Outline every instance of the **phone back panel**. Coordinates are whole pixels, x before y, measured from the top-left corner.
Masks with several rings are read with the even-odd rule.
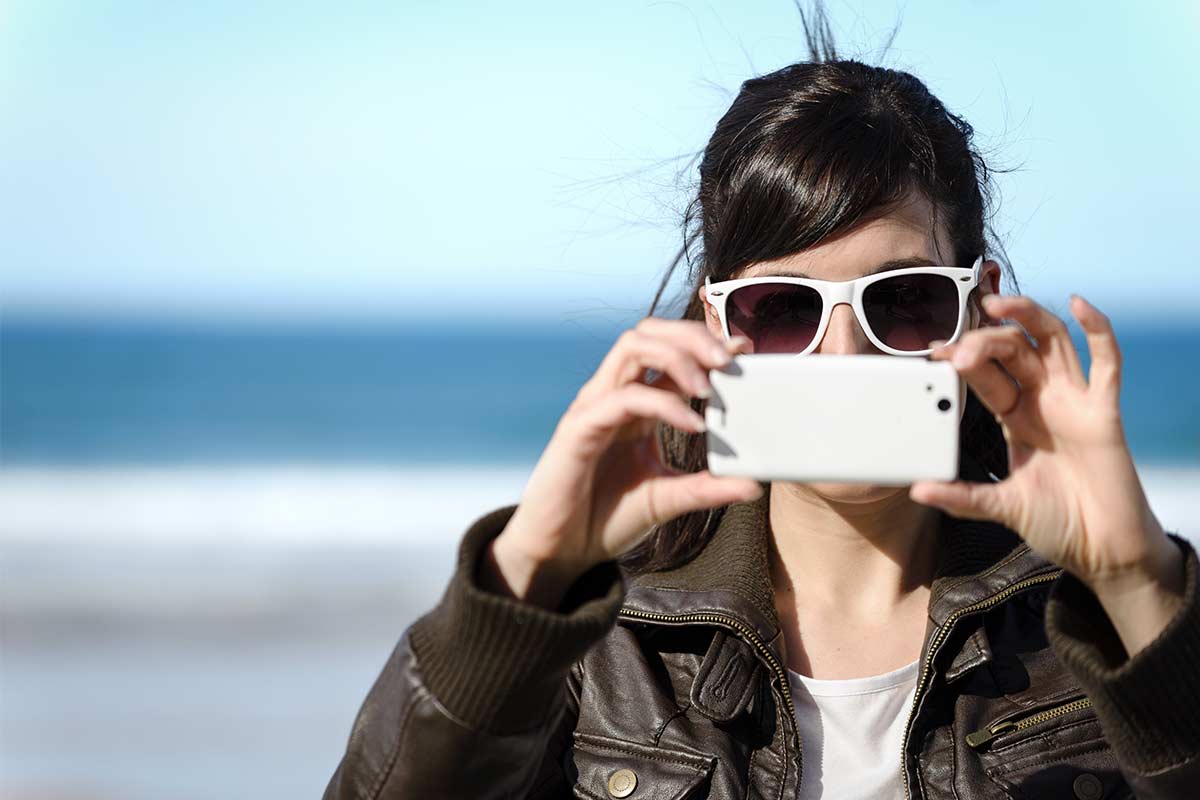
[[[958,471],[959,378],[951,363],[884,355],[833,355],[751,354],[735,356],[729,366],[708,372],[714,393],[706,408],[708,467],[713,475],[746,476],[760,480],[862,482],[901,486],[919,479],[953,480]]]

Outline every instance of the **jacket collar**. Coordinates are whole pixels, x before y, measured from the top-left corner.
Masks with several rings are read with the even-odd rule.
[[[690,561],[674,569],[628,576],[625,607],[641,613],[673,615],[713,613],[732,618],[752,628],[764,642],[772,642],[781,631],[774,605],[768,562],[768,514],[770,487],[757,500],[728,505],[709,543]],[[926,639],[956,610],[992,596],[1033,575],[1055,571],[1057,567],[1032,551],[1014,531],[997,522],[958,519],[943,513],[939,517],[939,558],[932,583]]]

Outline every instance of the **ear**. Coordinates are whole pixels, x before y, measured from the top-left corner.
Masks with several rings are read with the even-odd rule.
[[[697,294],[700,300],[703,311],[703,318],[707,328],[715,338],[719,339],[723,338],[720,321],[714,307],[708,302],[706,294],[706,288],[702,283],[697,290]]]
[[[986,260],[983,265],[984,271],[981,282],[989,287],[991,293],[1000,294],[1000,288],[1001,271],[999,263],[993,260]]]
[[[702,312],[703,319],[707,322],[713,311],[711,306],[706,299],[706,288],[704,284],[701,284],[697,289],[697,295],[699,299]]]
[[[974,310],[980,325],[994,325],[999,324],[999,320],[992,320],[982,308],[982,298],[988,294],[1000,294],[1000,282],[1001,274],[1000,265],[995,260],[985,260],[982,265],[982,274],[980,282],[975,292]]]

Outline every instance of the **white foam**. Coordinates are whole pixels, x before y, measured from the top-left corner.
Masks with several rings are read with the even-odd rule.
[[[172,544],[303,546],[338,544],[421,544],[457,540],[468,524],[489,510],[518,501],[533,465],[500,466],[348,467],[294,465],[257,467],[0,469],[0,543],[108,543],[168,546]],[[1200,467],[1146,466],[1138,470],[1152,507],[1164,527],[1192,539],[1200,538]]]
[[[299,545],[324,544],[418,544],[458,537],[469,523],[490,509],[517,502],[533,466],[494,467],[448,466],[380,468],[293,465],[262,467],[0,469],[0,543],[102,542],[151,545],[179,543]]]

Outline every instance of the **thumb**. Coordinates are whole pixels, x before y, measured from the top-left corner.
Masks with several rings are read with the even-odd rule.
[[[921,481],[913,482],[908,495],[916,502],[940,508],[952,516],[965,519],[998,521],[1007,525],[1004,501],[1000,493],[1000,484],[957,480],[949,482]]]
[[[707,469],[692,473],[651,478],[649,489],[653,501],[652,506],[660,523],[689,512],[739,502],[755,500],[762,496],[764,490],[759,482],[750,478],[714,476]]]

